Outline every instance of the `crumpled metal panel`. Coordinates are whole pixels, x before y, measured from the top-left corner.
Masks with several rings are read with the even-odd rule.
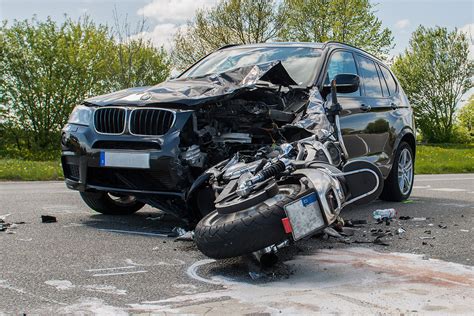
[[[279,60],[265,63],[232,69],[226,72],[193,78],[180,78],[173,80],[166,81],[155,86],[127,89],[104,95],[90,98],[85,100],[85,103],[101,106],[115,104],[125,105],[144,106],[150,104],[162,104],[190,106],[195,106],[210,102],[210,101],[217,102],[228,99],[243,91],[247,91],[253,89],[259,81],[265,81],[277,85],[281,85],[285,86],[296,85],[296,84]]]
[[[316,135],[320,139],[329,135],[332,134],[333,130],[331,125],[326,115],[325,101],[323,99],[317,87],[310,90],[309,102],[306,111],[305,115],[299,120],[290,125],[298,127],[303,128]]]

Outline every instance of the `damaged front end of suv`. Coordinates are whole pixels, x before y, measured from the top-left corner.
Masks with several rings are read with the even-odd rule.
[[[271,43],[233,46],[220,49],[197,62],[177,78],[149,87],[133,88],[87,99],[75,108],[62,132],[62,163],[67,187],[79,191],[85,203],[96,211],[105,214],[123,215],[134,213],[147,204],[186,221],[192,226],[215,209],[216,189],[203,178],[203,172],[238,153],[243,157],[257,157],[263,147],[271,152],[283,144],[292,143],[314,136],[327,147],[311,150],[310,159],[320,161],[328,156],[328,163],[341,169],[344,163],[355,159],[367,161],[380,169],[384,183],[380,198],[391,201],[401,201],[410,197],[414,176],[415,140],[413,111],[402,88],[387,66],[370,54],[354,47],[336,42],[322,43]],[[328,108],[323,105],[334,99],[330,83],[337,78],[343,83],[337,85],[337,93],[341,97],[340,122],[337,127],[340,150],[323,140],[333,135],[324,135],[325,131],[331,130],[327,120]]]
[[[213,209],[213,191],[203,186],[198,188],[195,182],[204,170],[236,154],[253,155],[263,146],[275,144],[283,137],[279,127],[294,121],[307,105],[310,91],[305,82],[295,82],[283,64],[296,67],[295,63],[311,59],[314,70],[320,53],[316,48],[288,48],[284,51],[277,49],[271,58],[263,58],[263,63],[226,66],[224,72],[205,64],[198,67],[199,73],[192,69],[180,77],[152,87],[134,88],[88,99],[76,107],[62,133],[62,163],[67,186],[72,189],[79,190],[83,199],[92,209],[105,214],[131,214],[147,204],[191,222],[200,218]],[[302,74],[303,80],[311,80],[314,72]],[[291,61],[295,54],[301,54],[301,60]],[[256,49],[250,49],[255,56]]]

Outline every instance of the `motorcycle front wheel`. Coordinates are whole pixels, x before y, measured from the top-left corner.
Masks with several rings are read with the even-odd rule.
[[[221,259],[235,257],[251,253],[282,242],[290,237],[285,233],[281,219],[286,217],[284,206],[293,201],[302,194],[302,188],[300,184],[284,184],[279,186],[279,192],[274,196],[254,206],[242,210],[227,214],[221,214],[216,211],[212,212],[203,218],[197,225],[195,231],[194,239],[199,250],[209,257],[217,259]]]

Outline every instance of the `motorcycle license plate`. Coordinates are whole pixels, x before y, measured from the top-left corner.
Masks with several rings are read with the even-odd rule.
[[[314,192],[284,206],[284,208],[287,216],[291,224],[293,238],[295,241],[312,234],[325,227],[326,225],[318,201],[318,195]]]
[[[131,153],[109,152],[100,152],[100,161],[99,163],[101,167],[116,167],[127,168],[148,169],[150,168],[149,153]]]

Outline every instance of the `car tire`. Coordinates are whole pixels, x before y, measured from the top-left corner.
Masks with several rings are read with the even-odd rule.
[[[145,204],[141,202],[136,200],[133,196],[125,195],[117,195],[106,192],[80,192],[81,197],[86,204],[92,209],[97,212],[107,215],[129,215],[134,213],[141,209]]]
[[[399,202],[408,199],[412,190],[414,179],[414,162],[415,162],[412,148],[407,142],[402,142],[397,149],[392,168],[390,173],[384,184],[384,188],[380,196],[381,199],[387,201],[394,201]]]
[[[298,184],[280,185],[280,193],[270,199],[274,199],[275,203],[269,205],[264,202],[250,208],[240,211],[228,214],[220,214],[217,210],[212,212],[203,218],[197,225],[195,231],[194,239],[199,250],[209,257],[217,259],[221,259],[235,257],[251,253],[282,242],[289,237],[285,232],[281,220],[286,217],[284,209],[284,205],[295,200],[300,195],[301,185]],[[280,194],[285,191],[287,194]]]

